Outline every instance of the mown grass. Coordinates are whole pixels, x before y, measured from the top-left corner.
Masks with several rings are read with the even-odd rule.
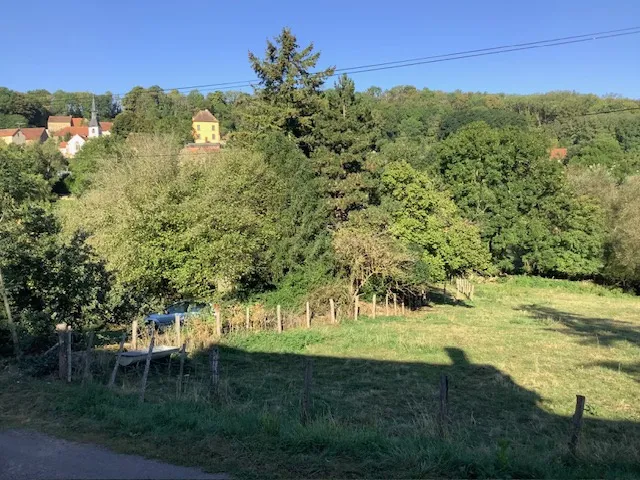
[[[141,374],[133,368],[120,377],[118,388],[112,393],[97,384],[68,386],[53,380],[29,379],[10,368],[0,376],[0,425],[38,428],[64,436],[106,444],[115,449],[226,472],[241,478],[406,477],[637,478],[640,474],[640,299],[586,283],[520,278],[477,285],[475,300],[466,306],[437,305],[429,311],[404,318],[376,318],[277,333],[235,333],[221,343],[221,386],[218,395],[210,396],[207,385],[206,352],[191,352],[183,400],[175,400],[176,361],[155,365],[145,405],[139,405],[134,391]],[[576,393],[587,396],[587,409],[578,458],[570,458],[566,448]],[[306,426],[299,424],[304,356],[314,358],[312,422]],[[450,377],[450,422],[446,439],[440,439],[436,425],[439,375]]]

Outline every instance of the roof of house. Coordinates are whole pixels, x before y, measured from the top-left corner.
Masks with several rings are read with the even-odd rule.
[[[84,118],[80,117],[73,117],[75,118],[71,118],[71,126],[76,127],[82,126],[84,122]]]
[[[562,159],[566,158],[567,154],[567,148],[554,148],[550,150],[550,159]]]
[[[37,140],[41,138],[44,133],[46,133],[46,129],[43,127],[35,127],[33,128],[21,128],[21,130],[25,136],[26,140]]]
[[[110,131],[112,127],[113,123],[114,122],[99,122],[101,127],[102,131]]]
[[[54,123],[67,123],[71,124],[72,120],[72,116],[51,116],[47,119],[49,123],[53,122]]]
[[[192,119],[192,121],[199,122],[218,122],[218,121],[214,115],[207,109],[198,112]]]
[[[65,141],[63,141],[59,143],[59,148],[66,148],[67,144],[67,142]]]
[[[4,129],[0,129],[0,137],[9,137],[15,135],[19,129],[17,128],[6,128]]]
[[[63,137],[69,134],[72,136],[77,134],[84,137],[88,136],[88,126],[72,126],[74,127],[68,126],[70,127],[65,127],[53,133],[52,135],[58,137]]]

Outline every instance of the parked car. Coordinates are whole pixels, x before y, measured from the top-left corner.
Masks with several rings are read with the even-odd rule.
[[[156,329],[161,330],[165,329],[175,324],[177,317],[183,325],[189,318],[212,313],[212,307],[209,303],[194,301],[181,301],[170,305],[161,313],[152,313],[145,318],[146,325],[153,325]]]

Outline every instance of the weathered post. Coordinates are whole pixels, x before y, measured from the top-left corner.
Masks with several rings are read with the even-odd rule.
[[[330,319],[331,323],[336,323],[336,317],[335,308],[335,304],[333,299],[330,299]]]
[[[61,324],[56,327],[58,334],[58,345],[59,377],[60,380],[64,380],[66,377],[66,373],[67,369],[66,364],[66,350],[65,346],[66,330],[66,324]]]
[[[14,354],[16,358],[20,358],[21,353],[17,331],[12,315],[11,311],[7,292],[5,287],[4,280],[2,275],[2,271],[0,269],[0,291],[2,295],[5,309],[5,312],[11,335],[12,339]]]
[[[576,405],[574,414],[572,420],[572,426],[570,439],[569,444],[569,448],[571,455],[575,457],[577,454],[577,449],[579,441],[580,434],[582,426],[583,415],[585,406],[586,398],[581,395],[576,395]]]
[[[440,378],[439,399],[439,407],[438,424],[440,436],[443,438],[445,437],[447,432],[448,410],[448,376],[443,374]]]
[[[393,295],[393,300],[394,316],[397,316],[397,306],[398,308],[397,301],[397,295],[395,292]]]
[[[72,377],[72,331],[71,326],[67,326],[67,333],[66,354],[67,358],[66,362],[67,370],[67,383],[71,383]]]
[[[112,388],[114,386],[119,365],[122,353],[123,352],[127,334],[125,331],[122,335],[117,356],[116,357],[116,361],[108,384],[108,388]]]
[[[358,320],[359,308],[359,298],[356,294],[354,302],[354,320],[356,321]]]
[[[283,331],[283,327],[281,311],[281,306],[278,304],[276,308],[277,328],[278,333],[282,333]]]
[[[180,352],[180,364],[176,390],[177,390],[177,398],[180,399],[182,392],[182,387],[184,371],[184,367],[186,354],[186,343],[183,343]]]
[[[401,308],[402,316],[405,316],[405,304],[403,300],[401,303]]]
[[[174,324],[176,341],[175,345],[181,345],[182,341],[181,336],[181,319],[180,314],[175,314],[174,319]]]
[[[305,368],[304,375],[304,383],[302,397],[301,408],[302,406],[301,415],[301,424],[306,425],[310,419],[311,409],[311,397],[312,375],[313,364],[311,359],[309,357],[305,357],[304,364]]]
[[[218,393],[219,383],[219,348],[215,345],[211,350],[210,354],[211,372],[211,391],[214,395]]]
[[[250,307],[248,306],[246,307],[245,324],[246,330],[250,330],[251,326],[250,319]]]
[[[389,294],[387,293],[385,297],[385,316],[389,316]]]
[[[310,328],[311,326],[311,317],[310,304],[308,300],[306,303],[306,324],[307,328]]]
[[[132,322],[132,329],[131,346],[133,350],[137,350],[138,330],[138,321],[137,319]]]
[[[376,319],[376,295],[374,292],[372,300],[372,318]]]
[[[216,323],[216,333],[219,339],[222,335],[222,326],[221,309],[219,305],[216,305],[215,309]]]
[[[91,357],[93,348],[94,338],[94,331],[89,331],[87,341],[87,346],[85,354],[85,359],[83,373],[83,384],[91,380]]]
[[[155,328],[151,328],[151,338],[149,348],[147,354],[143,376],[140,391],[139,398],[139,402],[143,404],[144,400],[145,394],[148,377],[152,355],[155,341]]]

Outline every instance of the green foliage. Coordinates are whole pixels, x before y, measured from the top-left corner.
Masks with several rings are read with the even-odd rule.
[[[390,163],[385,169],[382,178],[383,191],[390,199],[393,222],[390,231],[410,246],[417,247],[426,277],[432,281],[439,281],[473,271],[486,272],[489,266],[489,255],[486,247],[482,244],[477,227],[461,217],[456,206],[447,193],[438,191],[428,176],[415,170],[406,162]]]
[[[97,138],[91,139],[84,144],[82,149],[76,154],[70,162],[71,176],[66,179],[67,183],[71,192],[77,195],[81,195],[91,186],[93,177],[99,170],[101,165],[118,157],[121,146],[120,138],[116,136],[102,136]]]
[[[582,203],[567,188],[561,165],[548,158],[546,141],[539,134],[510,128],[493,129],[481,122],[465,127],[439,144],[436,151],[444,181],[450,189],[456,202],[466,216],[480,226],[483,239],[488,245],[496,265],[506,272],[523,272],[577,276],[597,273],[600,267],[604,232],[600,211],[592,205]]]

